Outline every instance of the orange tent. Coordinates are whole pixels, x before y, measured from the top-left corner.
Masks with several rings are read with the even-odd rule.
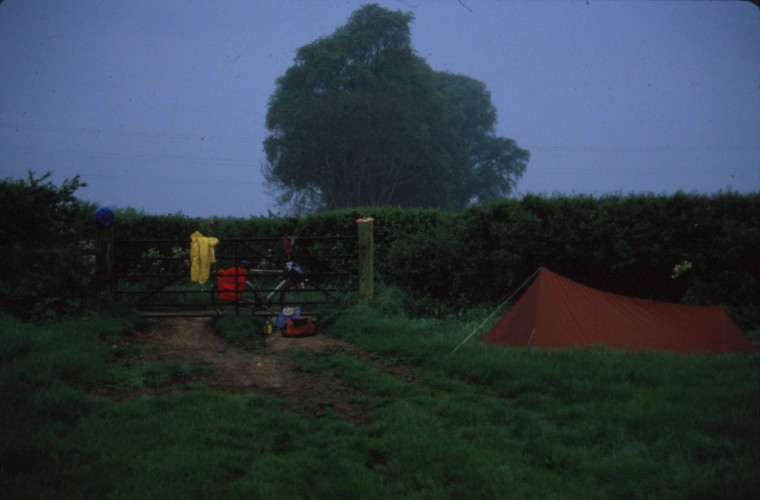
[[[721,307],[684,305],[633,298],[596,290],[563,277],[544,268],[521,298],[492,328],[480,341],[496,345],[531,346],[542,348],[562,348],[576,346],[600,345],[614,349],[673,351],[683,353],[701,352],[720,353],[757,350]]]

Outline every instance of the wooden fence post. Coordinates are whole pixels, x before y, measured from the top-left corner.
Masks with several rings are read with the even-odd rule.
[[[360,300],[364,302],[369,302],[373,300],[374,292],[374,276],[373,257],[374,251],[373,218],[357,219],[359,251],[359,292]]]
[[[109,300],[115,300],[116,290],[116,285],[114,235],[113,213],[106,206],[96,211],[96,237],[95,244],[96,266],[96,290],[105,294]]]

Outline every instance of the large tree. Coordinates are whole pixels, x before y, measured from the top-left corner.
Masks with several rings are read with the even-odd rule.
[[[528,153],[511,140],[495,136],[496,113],[484,84],[468,77],[433,71],[412,49],[409,25],[413,18],[411,14],[387,10],[373,4],[364,6],[352,14],[347,23],[332,34],[300,48],[297,52],[294,63],[279,80],[269,103],[266,124],[270,132],[264,143],[267,161],[262,170],[268,182],[279,195],[279,203],[297,211],[367,205],[432,206],[453,209],[507,195],[526,168]]]

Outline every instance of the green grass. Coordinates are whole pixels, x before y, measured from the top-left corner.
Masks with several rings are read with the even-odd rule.
[[[298,407],[268,395],[222,395],[200,387],[171,397],[143,397],[117,403],[91,394],[97,386],[160,384],[188,367],[136,364],[140,351],[112,349],[113,342],[131,325],[128,320],[99,316],[41,327],[0,316],[0,390],[4,403],[0,410],[0,498],[663,498],[757,498],[760,494],[760,440],[758,355],[702,356],[614,352],[599,349],[548,351],[488,347],[473,339],[452,355],[451,350],[471,331],[476,321],[408,319],[392,312],[400,310],[381,296],[376,305],[349,308],[329,325],[329,334],[352,341],[370,356],[350,350],[335,354],[294,351],[285,354],[305,373],[336,377],[339,389],[367,412],[365,424],[345,422],[328,404]],[[216,327],[233,341],[247,343],[249,329],[232,319]]]
[[[230,314],[214,320],[213,325],[216,332],[231,342],[249,350],[261,349],[266,346],[266,338],[263,334],[264,328],[264,324],[267,319],[246,314],[236,315]]]

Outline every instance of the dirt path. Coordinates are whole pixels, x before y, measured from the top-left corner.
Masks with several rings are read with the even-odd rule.
[[[139,345],[142,349],[144,361],[179,362],[192,365],[209,364],[213,371],[208,374],[195,376],[190,380],[178,380],[161,388],[127,393],[112,392],[106,396],[115,399],[132,399],[146,393],[157,395],[171,395],[188,390],[202,381],[212,390],[228,393],[263,393],[287,400],[296,409],[301,409],[314,402],[321,408],[330,407],[344,419],[353,423],[364,423],[367,413],[353,402],[359,394],[339,386],[332,375],[306,372],[297,369],[295,362],[291,358],[282,355],[282,351],[289,349],[337,352],[355,348],[347,343],[321,335],[304,338],[286,338],[276,333],[268,337],[266,348],[250,352],[230,343],[214,333],[207,318],[171,318],[158,321],[141,330],[138,335],[126,339],[127,342]]]

